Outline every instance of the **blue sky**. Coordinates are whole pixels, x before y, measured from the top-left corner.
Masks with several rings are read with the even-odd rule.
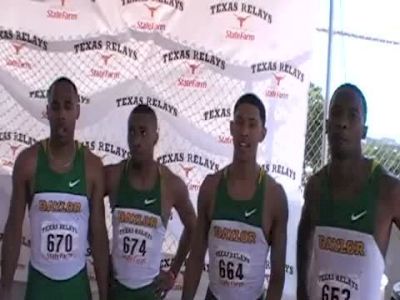
[[[386,138],[393,139],[400,143],[400,46],[381,43],[338,35],[334,35],[333,42],[331,66],[331,94],[336,87],[342,83],[349,82],[358,85],[365,94],[368,104],[368,117],[367,124],[369,128],[368,136],[372,138]],[[400,0],[334,0],[334,30],[393,41],[400,41],[400,20],[398,16],[400,9]],[[314,32],[314,47],[311,81],[323,88],[325,96],[328,34],[324,32]],[[317,21],[317,28],[328,28],[329,22],[329,0],[322,0],[320,4]]]

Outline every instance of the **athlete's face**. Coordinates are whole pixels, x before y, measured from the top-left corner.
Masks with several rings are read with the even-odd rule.
[[[230,131],[233,139],[234,151],[234,156],[241,161],[252,160],[256,158],[257,148],[259,143],[262,142],[266,134],[266,129],[261,120],[259,109],[254,105],[243,103],[237,107],[233,120],[230,124]]]
[[[53,88],[49,97],[49,101],[47,105],[47,114],[50,126],[51,136],[52,138],[61,144],[65,144],[69,142],[73,141],[76,121],[79,117],[80,111],[78,96],[72,85],[66,82],[58,82]]]
[[[331,153],[332,157],[344,159],[355,155],[359,155],[361,151],[361,141],[366,130],[364,124],[362,104],[359,96],[349,89],[344,89],[337,92],[332,99],[332,100],[329,112],[329,118],[327,122],[327,130]]]
[[[153,160],[154,147],[157,142],[158,138],[157,127],[157,122],[155,116],[148,113],[134,113],[130,115],[128,123],[128,142],[131,154],[133,161],[140,162],[146,161]]]

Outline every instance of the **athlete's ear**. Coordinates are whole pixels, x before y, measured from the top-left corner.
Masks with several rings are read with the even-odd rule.
[[[158,143],[159,137],[159,130],[157,129],[155,137],[154,146]]]
[[[230,133],[232,137],[233,135],[233,128],[234,122],[232,119],[230,122]]]
[[[267,134],[268,131],[266,127],[264,126],[262,129],[262,136],[260,142],[262,142],[265,138]]]
[[[368,130],[368,126],[364,125],[363,128],[362,139],[365,139],[367,135]]]
[[[77,111],[76,120],[78,120],[80,116],[80,105],[78,102],[77,107]]]

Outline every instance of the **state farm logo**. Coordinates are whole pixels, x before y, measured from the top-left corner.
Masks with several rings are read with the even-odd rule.
[[[90,71],[90,76],[98,78],[107,79],[118,79],[121,75],[120,71],[118,71],[113,62],[116,58],[115,54],[109,53],[100,53],[98,57],[98,68],[91,68]]]
[[[285,88],[283,82],[286,76],[282,74],[278,73],[273,73],[272,83],[271,84],[269,88],[267,88],[266,92],[266,96],[272,98],[283,99],[287,99],[289,98],[289,94],[287,93]]]
[[[266,72],[272,75],[270,86],[266,89],[266,96],[272,98],[284,99],[288,99],[289,95],[287,92],[286,87],[287,86],[286,82],[289,77],[294,78],[303,84],[305,75],[298,67],[291,64],[287,62],[269,61],[265,61],[251,65],[251,70],[252,74],[254,74]]]
[[[233,144],[233,138],[231,136],[219,135],[218,138],[218,142],[222,144]]]
[[[70,4],[71,1],[72,3],[72,0],[58,0],[58,5],[53,6],[48,9],[47,12],[47,18],[54,19],[56,19],[68,21],[75,21],[78,19],[78,15],[77,11],[73,10]]]
[[[166,30],[166,24],[162,22],[158,21],[160,19],[159,14],[160,16],[159,11],[161,10],[162,6],[161,4],[158,5],[143,3],[143,7],[142,5],[141,10],[142,12],[141,17],[136,23],[131,26],[133,29],[143,31],[150,32],[159,31],[157,32],[162,32]]]
[[[225,31],[225,39],[241,40],[248,41],[253,41],[257,38],[252,27],[258,21],[264,22],[268,24],[272,24],[272,15],[270,14],[262,8],[245,2],[226,2],[215,4],[210,6],[210,11],[211,15],[225,14],[230,17],[228,22],[228,18],[226,23],[231,24],[229,28]]]
[[[203,89],[207,88],[207,82],[203,80],[201,80],[201,76],[202,64],[197,62],[185,62],[184,67],[185,65],[185,70],[182,76],[178,78],[177,84],[179,87],[190,88],[194,88]]]
[[[193,88],[204,89],[208,87],[208,82],[202,79],[203,75],[203,70],[210,66],[225,70],[226,66],[226,62],[224,60],[213,54],[202,51],[186,49],[178,49],[167,52],[162,55],[164,65],[167,64],[179,61],[182,61],[179,65],[183,71],[181,76],[178,77],[177,82],[177,86],[185,88]]]
[[[12,67],[14,67],[20,69],[27,69],[31,71],[32,67],[31,63],[24,59],[23,55],[24,49],[27,46],[23,43],[15,42],[13,42],[10,44],[12,54],[10,56],[6,58],[6,65]]]

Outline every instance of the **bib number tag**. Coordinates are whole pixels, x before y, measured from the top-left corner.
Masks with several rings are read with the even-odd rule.
[[[139,264],[143,264],[147,261],[148,251],[151,247],[151,243],[152,239],[151,234],[144,230],[130,226],[124,225],[119,226],[119,239],[118,246],[121,256],[131,263]]]
[[[217,262],[218,276],[222,283],[222,284],[232,286],[239,287],[244,285],[246,275],[249,268],[250,259],[247,255],[240,253],[236,253],[224,250],[219,250],[216,252]]]
[[[359,281],[356,276],[348,275],[343,275],[331,273],[320,273],[318,280],[318,288],[319,294],[315,295],[318,299],[325,300],[360,300],[359,287]]]
[[[41,227],[41,252],[44,257],[49,260],[58,261],[67,260],[75,257],[78,249],[78,224],[70,222],[68,223],[64,223],[44,222]]]

